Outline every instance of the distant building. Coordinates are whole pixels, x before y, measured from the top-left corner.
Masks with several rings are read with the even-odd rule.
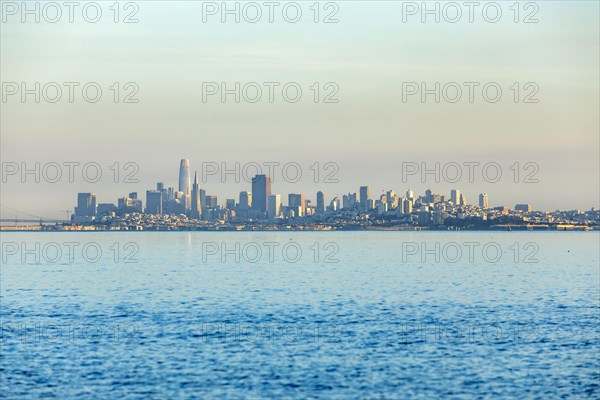
[[[118,211],[123,212],[137,212],[142,213],[143,209],[142,200],[136,198],[128,197],[118,198]],[[130,193],[129,197],[130,196],[136,193]]]
[[[317,203],[316,212],[319,214],[323,214],[325,211],[325,203],[324,194],[322,191],[318,191],[317,194]]]
[[[235,199],[226,199],[226,209],[230,210],[234,210],[235,208]]]
[[[412,201],[409,200],[411,199],[405,199],[404,204],[404,213],[405,215],[409,215],[412,213],[413,205]]]
[[[191,184],[190,167],[190,163],[188,159],[183,159],[180,161],[179,180],[179,184],[178,191],[182,192],[186,195],[191,195]]]
[[[205,196],[206,206],[208,208],[216,208],[218,204],[217,201],[217,196],[211,195],[207,195]]]
[[[489,208],[488,194],[483,193],[479,195],[479,207],[485,209]]]
[[[95,218],[97,210],[96,209],[96,195],[93,193],[78,193],[77,205],[75,208],[74,213],[76,221],[79,220],[83,221],[87,220],[91,220]]]
[[[201,219],[202,215],[202,204],[199,185],[197,174],[195,172],[194,181],[192,185],[190,214],[189,212],[190,218],[197,219]]]
[[[117,211],[117,208],[115,204],[111,203],[99,203],[97,206],[97,216],[105,215],[109,215]]]
[[[462,206],[466,206],[467,204],[466,198],[464,194],[460,194],[459,199],[459,205]]]
[[[370,198],[370,187],[368,186],[361,186],[359,191],[360,195],[360,205],[362,209],[369,209],[368,201]]]
[[[358,202],[356,193],[347,193],[349,194],[343,196],[342,201],[342,208],[347,209],[351,209],[355,207],[355,206]]]
[[[258,211],[265,212],[267,211],[267,205],[268,197],[271,193],[271,181],[269,176],[263,175],[257,175],[252,178],[252,196],[253,196],[251,209]]]
[[[339,197],[334,197],[331,201],[329,207],[328,207],[330,211],[335,212],[339,210],[340,208],[340,200],[337,198]]]
[[[451,202],[455,205],[460,205],[460,199],[461,193],[460,195],[460,190],[456,189],[452,189],[451,192]]]
[[[267,214],[267,218],[270,219],[274,219],[279,218],[280,214],[281,202],[281,195],[277,194],[275,195],[269,195],[268,197]]]
[[[242,191],[239,195],[238,210],[242,210],[242,211],[250,209],[252,204],[252,192]]]
[[[298,211],[296,215],[298,217],[304,216],[305,214],[306,203],[305,202],[305,198],[304,194],[289,194],[288,197],[288,206]]]
[[[517,211],[530,212],[532,211],[532,208],[530,204],[516,204],[515,206],[515,210]]]
[[[162,195],[160,191],[156,190],[146,190],[146,214],[163,214],[163,210]]]

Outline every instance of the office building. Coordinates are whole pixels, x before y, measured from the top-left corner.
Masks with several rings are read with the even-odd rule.
[[[370,187],[368,186],[361,186],[359,191],[360,195],[360,203],[361,209],[368,209],[369,205],[368,206],[368,201],[370,198]]]
[[[486,209],[489,208],[488,195],[484,193],[483,193],[479,195],[479,207],[482,208]]]
[[[452,189],[451,192],[451,202],[455,205],[460,205],[460,190],[456,189]]]
[[[270,219],[274,219],[279,218],[280,214],[281,204],[281,195],[277,194],[275,195],[269,195],[268,197],[267,214],[267,218]]]
[[[306,207],[304,194],[289,194],[288,197],[288,206],[296,210],[299,210],[296,216],[300,217],[305,215],[305,209]]]
[[[239,197],[238,210],[242,211],[246,211],[250,209],[252,205],[252,192],[243,191],[239,193]]]
[[[182,159],[180,163],[179,176],[179,184],[178,191],[184,193],[184,196],[191,195],[191,185],[190,166],[190,162],[186,159]]]
[[[162,195],[160,191],[156,190],[146,190],[146,214],[163,214],[163,210]]]
[[[267,205],[268,197],[271,193],[271,180],[269,176],[263,175],[257,175],[252,178],[252,210],[258,211],[266,213],[267,209]]]
[[[325,211],[325,203],[324,194],[322,191],[318,191],[317,194],[317,201],[316,212],[319,214],[323,214]]]
[[[235,208],[235,199],[226,199],[226,209],[230,210],[234,210]]]
[[[93,193],[78,193],[78,200],[74,212],[75,217],[81,217],[91,219],[96,216],[96,195]]]

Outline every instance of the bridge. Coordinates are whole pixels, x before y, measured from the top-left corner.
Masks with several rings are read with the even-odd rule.
[[[62,223],[66,223],[70,222],[65,220],[49,219],[44,218],[38,219],[22,219],[14,218],[12,219],[0,219],[0,223],[11,223],[17,225],[15,224],[22,223],[31,223],[48,224]]]

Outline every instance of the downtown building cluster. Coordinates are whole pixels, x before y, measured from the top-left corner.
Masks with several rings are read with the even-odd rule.
[[[155,229],[202,228],[234,226],[238,229],[250,226],[271,227],[295,225],[328,229],[355,229],[416,227],[430,229],[441,229],[477,227],[481,228],[504,224],[534,224],[541,228],[559,224],[593,226],[598,224],[598,211],[584,212],[576,211],[568,215],[533,211],[529,204],[517,204],[513,210],[503,206],[490,208],[488,194],[479,194],[477,206],[468,204],[465,196],[459,189],[453,189],[449,196],[434,193],[430,190],[418,196],[409,189],[403,196],[390,190],[376,198],[372,198],[370,186],[361,186],[358,192],[334,197],[328,201],[322,191],[316,192],[316,203],[312,203],[303,193],[289,193],[287,199],[287,205],[282,204],[282,195],[272,193],[271,178],[265,175],[257,175],[252,178],[251,191],[240,191],[238,200],[228,198],[224,204],[218,204],[216,196],[206,194],[200,187],[197,174],[191,179],[190,161],[184,158],[180,163],[178,188],[166,187],[163,182],[157,183],[156,188],[146,191],[145,208],[135,192],[118,199],[116,203],[96,203],[95,193],[79,193],[72,221],[77,224],[102,224],[114,226],[133,226],[137,229]]]

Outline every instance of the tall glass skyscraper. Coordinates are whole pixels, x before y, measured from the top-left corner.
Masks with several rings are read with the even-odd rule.
[[[180,163],[179,178],[179,186],[178,190],[186,196],[191,195],[191,184],[190,167],[190,163],[188,159],[182,159]]]

